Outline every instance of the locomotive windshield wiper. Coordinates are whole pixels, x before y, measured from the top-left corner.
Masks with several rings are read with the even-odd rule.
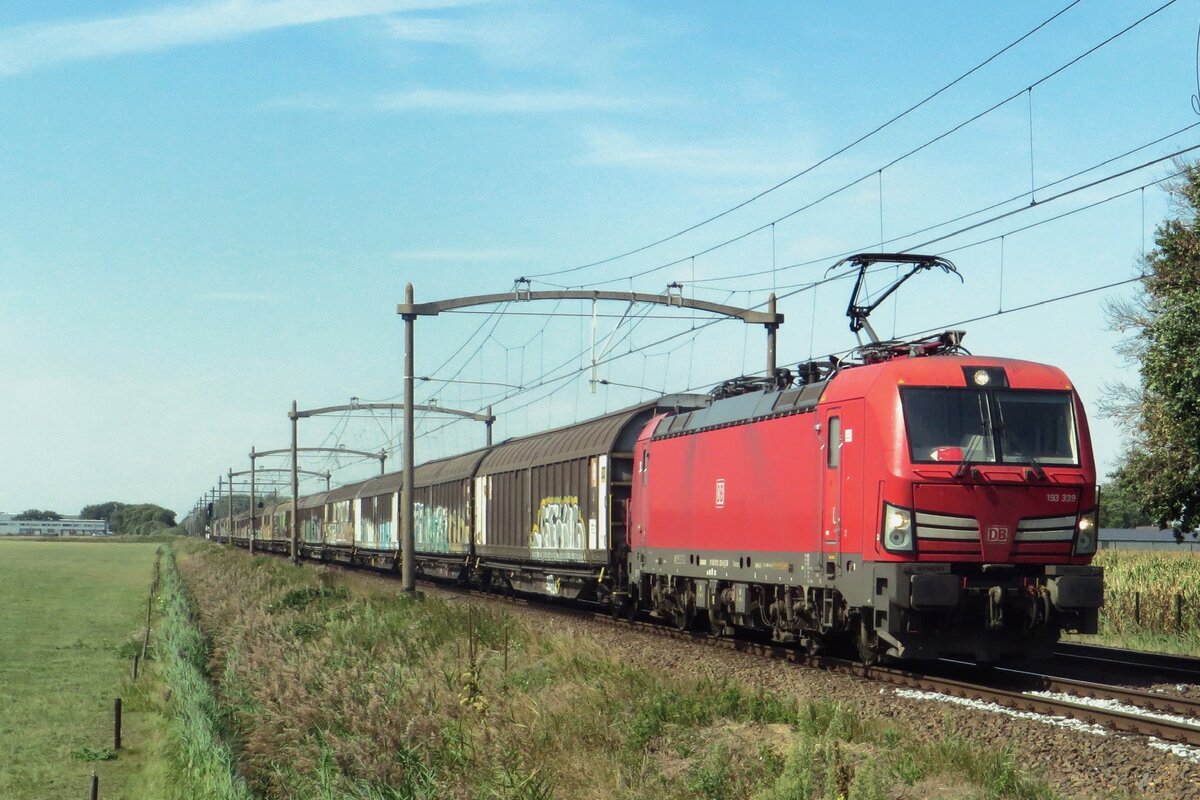
[[[1029,464],[1035,477],[1039,480],[1046,480],[1046,473],[1038,461],[1032,456],[1025,453],[1018,445],[1015,438],[1008,437],[1005,433],[1006,427],[1001,403],[997,403],[996,407],[998,418],[997,429],[1001,436],[1001,446],[1006,450],[1010,450],[1017,456],[1026,460]]]
[[[992,425],[984,397],[980,393],[979,398],[979,405],[981,429],[981,436],[972,436],[960,463],[954,474],[955,479],[962,479],[974,465],[972,458],[974,451],[985,441],[993,437]]]
[[[971,459],[973,452],[983,440],[982,436],[978,437],[972,436],[967,448],[963,455],[962,459],[954,474],[954,479],[960,479],[964,477],[970,468],[974,466],[974,462]]]

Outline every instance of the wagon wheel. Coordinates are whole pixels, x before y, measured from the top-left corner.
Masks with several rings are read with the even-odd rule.
[[[631,585],[623,608],[625,621],[632,623],[636,621],[639,615],[638,592],[636,586]]]

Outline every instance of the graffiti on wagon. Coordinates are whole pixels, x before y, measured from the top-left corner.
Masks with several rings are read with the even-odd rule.
[[[530,546],[532,550],[584,550],[586,543],[585,524],[577,496],[562,496],[560,497],[546,497],[541,500],[531,533]]]
[[[413,518],[414,522],[414,543],[417,550],[425,552],[449,552],[449,514],[447,508],[439,506],[428,506],[423,503],[415,502]]]

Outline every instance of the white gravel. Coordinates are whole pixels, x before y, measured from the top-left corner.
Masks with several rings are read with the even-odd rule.
[[[995,703],[918,690],[896,689],[894,694],[907,699],[937,701],[949,703],[977,710],[1006,715],[1016,719],[1024,719],[1099,736],[1107,736],[1110,732],[1107,728],[1066,717],[1016,710]]]
[[[1118,712],[1136,714],[1143,717],[1184,724],[1200,728],[1200,720],[1195,718],[1158,712],[1141,708],[1114,700],[1084,697],[1069,694],[1044,691],[1031,691],[1024,694],[1054,700],[1058,700]]]
[[[1195,718],[1153,711],[1112,700],[1081,697],[1062,693],[1034,691],[1025,694],[1049,699],[1062,700],[1103,709],[1137,714],[1144,717],[1185,724],[1200,728],[1200,721]],[[1200,747],[1164,741],[1150,736],[1148,742],[1149,746],[1195,763],[1200,764]]]

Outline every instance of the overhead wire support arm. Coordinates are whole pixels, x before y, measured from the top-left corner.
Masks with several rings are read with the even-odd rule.
[[[773,292],[770,296],[766,311],[744,308],[685,297],[669,288],[664,294],[594,290],[553,290],[535,291],[519,288],[512,292],[462,297],[424,303],[405,302],[397,305],[397,313],[410,323],[420,316],[436,316],[441,313],[474,306],[514,302],[530,302],[540,300],[568,300],[597,301],[602,300],[649,304],[686,309],[693,309],[730,318],[739,319],[746,323],[763,325],[767,331],[767,374],[773,374],[775,370],[775,333],[786,317],[776,311],[776,298]],[[527,286],[529,282],[517,278],[517,286]]]
[[[397,305],[397,313],[402,316],[435,316],[443,312],[474,306],[510,302],[525,302],[539,300],[610,300],[696,309],[732,318],[737,318],[749,324],[778,325],[784,323],[783,315],[692,299],[674,293],[658,294],[594,290],[551,290],[537,291],[519,290],[515,292],[464,297],[425,303],[402,303]]]
[[[303,418],[344,411],[367,410],[402,410],[406,408],[406,404],[386,403],[352,403],[347,405],[340,405],[293,412],[297,418]],[[490,414],[483,414],[453,409],[444,406],[436,405],[413,404],[412,409],[416,411],[449,414],[487,423],[495,422],[495,417]],[[378,453],[361,453],[337,448],[343,452],[353,452],[357,454],[378,457]],[[300,451],[309,450],[318,450],[322,448],[301,448]]]
[[[252,453],[252,461],[259,456],[287,452],[292,456],[292,481],[291,558],[298,563],[300,551],[299,536],[297,523],[298,507],[298,453],[305,452],[351,453],[380,459],[381,475],[387,451],[382,448],[377,454],[364,451],[352,451],[345,448],[327,448],[321,447],[299,448],[298,443],[297,424],[299,419],[334,413],[361,410],[404,410],[406,420],[410,420],[415,410],[432,413],[447,414],[484,422],[487,428],[486,441],[489,448],[492,443],[492,428],[495,418],[490,409],[484,414],[458,410],[440,406],[412,403],[411,388],[413,376],[410,362],[404,376],[408,390],[404,404],[386,403],[363,403],[352,397],[352,403],[304,410],[299,409],[294,400],[288,415],[292,428],[292,446],[286,450],[277,450]],[[406,426],[404,448],[406,473],[403,478],[405,490],[411,494],[411,426]]]

